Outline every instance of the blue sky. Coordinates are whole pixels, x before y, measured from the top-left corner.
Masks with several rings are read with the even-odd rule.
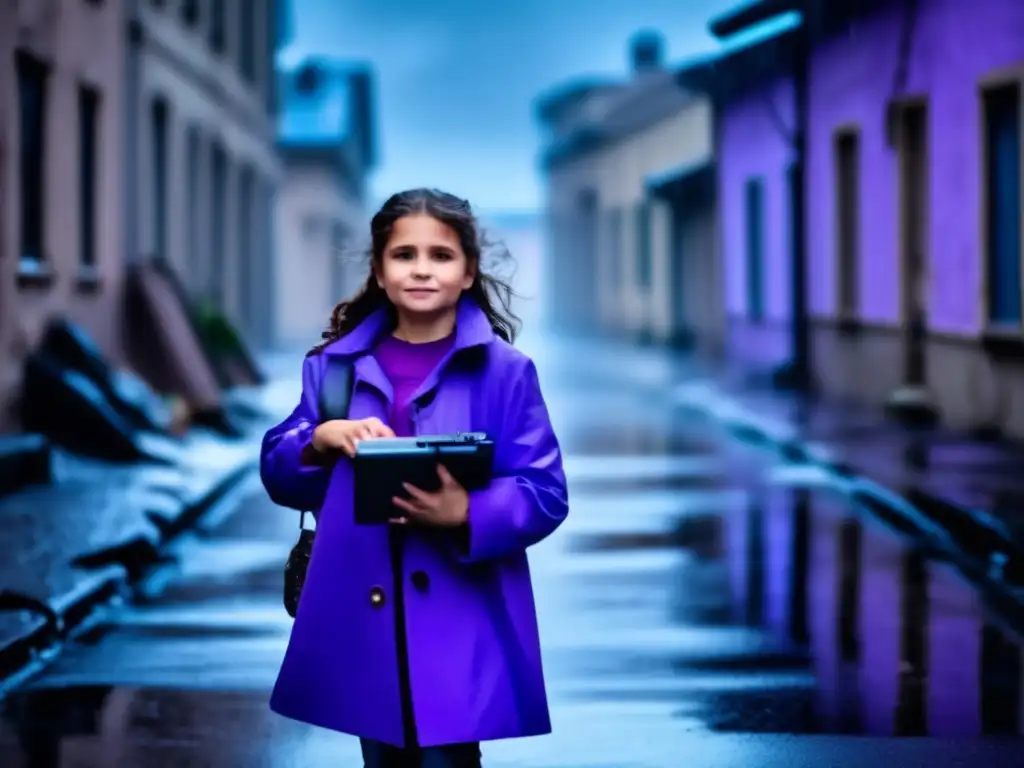
[[[316,53],[371,62],[376,71],[381,165],[372,182],[375,199],[409,186],[439,186],[470,199],[478,209],[532,209],[540,205],[541,187],[535,164],[540,139],[530,105],[537,93],[579,74],[627,74],[626,39],[639,28],[657,28],[665,34],[670,62],[711,51],[719,46],[707,34],[708,18],[743,3],[732,0],[522,0],[507,3],[466,0],[411,2],[405,0],[295,0],[295,37],[286,59]]]

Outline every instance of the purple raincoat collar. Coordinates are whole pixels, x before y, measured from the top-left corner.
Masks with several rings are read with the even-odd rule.
[[[467,296],[462,296],[458,302],[456,320],[456,335],[453,351],[489,344],[497,338],[484,312],[474,300]],[[347,335],[333,342],[323,349],[325,355],[349,355],[365,353],[373,348],[387,330],[388,314],[387,309],[382,307],[370,315]]]

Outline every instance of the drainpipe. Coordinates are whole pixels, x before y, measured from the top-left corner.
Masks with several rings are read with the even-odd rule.
[[[801,14],[801,22],[792,33],[794,37],[792,53],[791,74],[794,91],[794,123],[790,140],[793,151],[793,197],[798,203],[792,207],[792,239],[790,276],[791,300],[791,359],[772,374],[776,387],[808,393],[813,389],[809,318],[807,303],[807,252],[805,219],[806,205],[806,142],[808,118],[808,84],[810,49],[810,30],[807,16],[810,7],[807,0],[762,0],[714,20],[710,25],[710,32],[722,41],[785,14],[796,12]]]

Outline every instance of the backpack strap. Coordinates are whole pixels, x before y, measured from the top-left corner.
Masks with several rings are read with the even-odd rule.
[[[349,409],[353,392],[354,367],[352,361],[347,358],[328,356],[325,360],[325,366],[319,391],[318,414],[320,422],[348,418]]]
[[[330,356],[325,358],[325,367],[320,383],[318,403],[318,418],[320,423],[327,421],[347,418],[353,393],[354,375],[353,362],[347,358]],[[300,514],[300,529],[304,529],[304,522],[307,511],[303,510]]]

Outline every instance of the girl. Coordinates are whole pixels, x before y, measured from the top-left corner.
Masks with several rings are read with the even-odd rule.
[[[469,204],[449,194],[419,188],[392,196],[372,220],[371,272],[363,289],[335,309],[324,341],[304,359],[302,400],[290,416],[264,436],[260,475],[273,502],[298,509],[319,509],[317,538],[289,645],[271,700],[271,709],[284,716],[361,737],[365,768],[473,768],[480,765],[479,741],[549,733],[550,725],[526,549],[554,531],[568,514],[567,495],[559,445],[551,426],[533,362],[511,346],[515,330],[508,306],[509,288],[481,271],[482,236]],[[482,430],[495,442],[495,474],[488,489],[468,493],[439,465],[440,491],[431,494],[409,486],[410,500],[396,498],[394,526],[358,526],[353,522],[351,457],[359,439]],[[326,357],[351,359],[355,374],[348,420],[317,423],[318,390]]]

